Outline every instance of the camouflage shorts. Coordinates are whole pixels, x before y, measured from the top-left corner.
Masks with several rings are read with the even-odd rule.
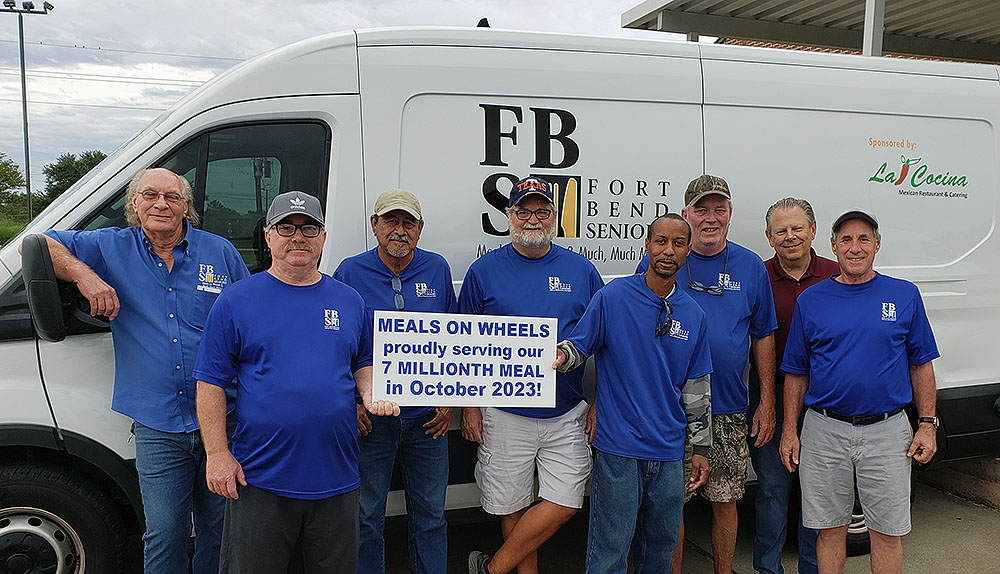
[[[744,496],[749,456],[749,448],[747,442],[747,413],[741,413],[712,415],[712,425],[713,443],[709,452],[709,463],[711,468],[707,483],[697,490],[701,496],[712,502],[724,502],[737,501]],[[684,462],[685,470],[685,477],[689,477],[691,472],[692,449],[690,443],[686,441]],[[694,496],[695,492],[686,488],[684,500],[686,502]]]

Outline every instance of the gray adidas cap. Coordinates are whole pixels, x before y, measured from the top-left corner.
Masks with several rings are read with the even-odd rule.
[[[265,227],[269,228],[288,216],[295,214],[302,214],[311,218],[321,225],[324,224],[322,208],[319,201],[316,197],[301,191],[291,191],[276,196],[269,207],[266,218]]]

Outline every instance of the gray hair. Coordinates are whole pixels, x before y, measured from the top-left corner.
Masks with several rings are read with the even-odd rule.
[[[769,207],[765,215],[766,228],[767,232],[771,230],[772,216],[775,210],[791,209],[795,207],[801,208],[805,215],[810,228],[815,222],[815,217],[813,209],[809,202],[804,199],[790,197],[786,197],[778,201]]]
[[[136,227],[140,226],[140,222],[137,214],[132,204],[133,199],[136,194],[140,193],[140,183],[142,178],[152,169],[167,169],[165,168],[148,168],[140,171],[133,177],[128,186],[124,206],[127,223],[131,226]],[[177,178],[180,187],[181,195],[185,198],[187,205],[187,213],[186,218],[192,225],[196,225],[200,223],[200,218],[195,208],[192,188],[190,183],[186,178],[171,171],[167,170]]]

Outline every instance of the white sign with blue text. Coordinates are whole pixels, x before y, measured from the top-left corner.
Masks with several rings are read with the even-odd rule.
[[[391,400],[402,406],[485,406],[508,407],[555,407],[555,373],[553,369],[557,332],[557,319],[550,318],[374,311],[373,396],[374,400]]]

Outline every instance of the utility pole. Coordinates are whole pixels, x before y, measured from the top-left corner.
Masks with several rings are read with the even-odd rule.
[[[54,9],[53,5],[47,1],[43,2],[43,10],[36,10],[33,2],[29,1],[22,2],[22,8],[17,10],[15,0],[3,0],[3,5],[6,13],[16,13],[18,18],[21,94],[24,154],[24,175],[27,198],[27,213],[29,223],[32,218],[32,211],[30,175],[29,140],[26,85],[26,77],[24,47],[23,14],[37,14],[46,15],[49,11]]]

